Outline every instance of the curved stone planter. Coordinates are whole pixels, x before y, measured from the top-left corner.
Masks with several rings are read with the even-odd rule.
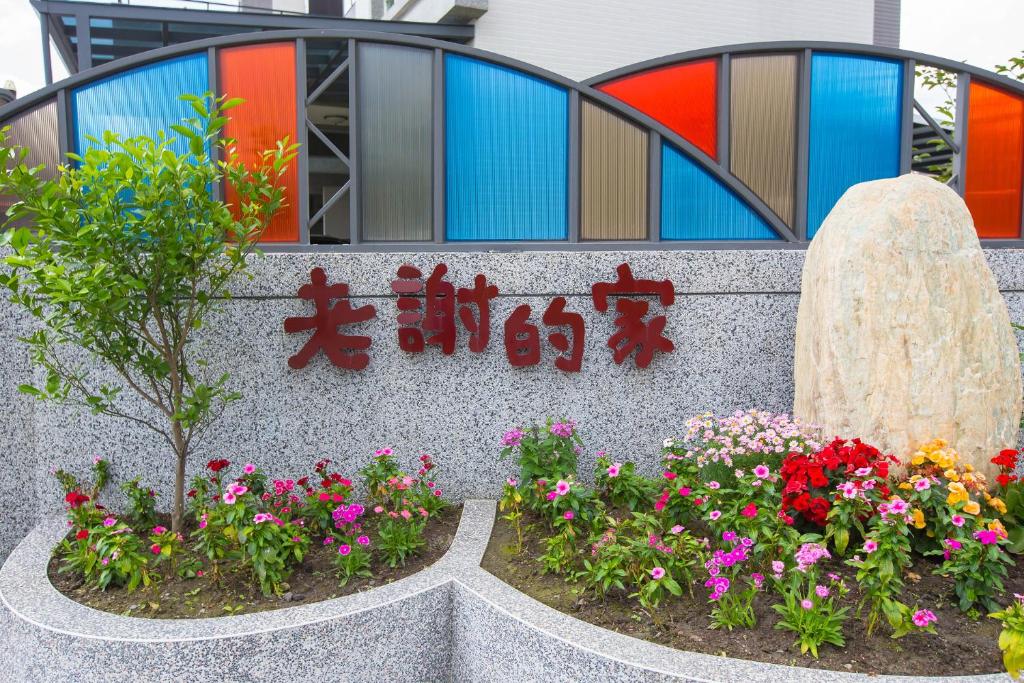
[[[61,521],[38,526],[12,554],[0,572],[0,680],[134,681],[313,680],[317,675],[345,681],[520,681],[547,680],[754,682],[948,681],[952,678],[870,676],[760,663],[675,650],[596,627],[546,606],[497,579],[479,566],[494,521],[494,501],[467,500],[456,538],[447,554],[428,569],[377,589],[314,604],[249,615],[193,620],[154,620],[115,616],[77,604],[56,591],[45,577],[50,550],[66,530]],[[1002,674],[954,678],[959,683],[992,683],[1010,680]]]

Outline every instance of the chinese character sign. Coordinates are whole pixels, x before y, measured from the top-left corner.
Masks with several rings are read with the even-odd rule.
[[[409,264],[402,265],[390,285],[396,299],[397,342],[402,351],[412,354],[425,353],[432,345],[445,355],[455,354],[460,324],[468,335],[468,351],[482,354],[489,346],[491,330],[491,304],[499,295],[499,289],[482,274],[476,274],[471,287],[458,287],[446,278],[449,269],[442,262],[424,279],[422,270]],[[592,286],[591,299],[597,313],[606,313],[614,299],[616,332],[606,342],[617,365],[632,357],[637,368],[647,368],[657,353],[674,352],[674,343],[663,335],[667,320],[665,315],[648,316],[653,299],[664,309],[674,304],[674,287],[670,280],[635,279],[628,263],[619,265],[615,282],[598,282]],[[321,349],[333,365],[350,370],[363,370],[369,362],[370,337],[339,333],[341,326],[368,321],[377,315],[374,306],[351,307],[347,283],[328,285],[323,269],[313,269],[310,282],[299,289],[299,298],[313,302],[314,315],[306,317],[292,317],[285,319],[285,332],[313,332],[304,345],[289,361],[290,366],[299,370]],[[539,320],[545,331],[530,319],[534,312],[529,304],[518,304],[502,325],[505,355],[513,368],[540,365],[543,339],[558,353],[552,365],[563,372],[581,372],[586,332],[583,314],[568,309],[567,298],[558,295],[551,300]]]

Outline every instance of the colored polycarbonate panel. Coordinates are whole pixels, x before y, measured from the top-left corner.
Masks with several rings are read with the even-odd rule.
[[[239,161],[249,167],[261,165],[260,152],[276,148],[276,142],[286,137],[293,144],[297,139],[295,46],[293,42],[239,46],[218,51],[220,88],[226,96],[243,98],[245,103],[229,111],[231,118],[225,128],[226,136],[237,140],[236,149]],[[298,196],[299,188],[297,162],[292,160],[281,180],[285,204],[273,218],[263,237],[267,242],[297,241],[299,236]],[[237,204],[237,195],[229,185],[225,196],[228,203]]]
[[[432,106],[433,52],[429,50],[379,44],[361,43],[358,56],[358,86],[361,211],[363,239],[370,241],[429,240],[433,237],[432,154]]]
[[[901,147],[902,62],[870,57],[823,53],[814,53],[811,66],[810,135],[809,142],[807,232],[812,237],[834,205],[848,188],[857,183],[898,176]]]
[[[28,168],[34,168],[41,165],[45,167],[39,172],[39,177],[48,180],[56,178],[56,170],[61,162],[59,146],[57,109],[55,100],[50,100],[1,123],[0,128],[10,125],[5,144],[12,147],[23,147],[28,150],[23,162]],[[5,211],[16,201],[12,196],[0,195],[0,225],[6,221]]]
[[[598,86],[598,88],[657,120],[715,159],[717,152],[717,59],[710,59],[659,68],[626,77]]]
[[[992,238],[1018,238],[1021,230],[1021,194],[1024,169],[1024,99],[993,87],[972,80],[969,93],[964,199],[972,215],[979,237]]]
[[[181,119],[196,116],[190,104],[179,99],[182,94],[201,95],[209,90],[207,52],[200,52],[158,62],[115,74],[72,91],[71,99],[75,151],[80,154],[93,145],[86,136],[93,136],[102,142],[103,132],[109,130],[127,137],[144,135],[156,138],[158,131],[165,131],[169,137],[177,138],[172,148],[178,155],[188,152],[188,142],[169,129],[170,125],[181,123]]]
[[[797,111],[797,56],[790,54],[731,57],[730,96],[730,171],[759,197],[788,225],[793,226],[795,195],[795,170]]]
[[[527,73],[447,52],[445,56],[446,168],[446,234],[448,240],[561,240],[567,238],[568,91]]]
[[[710,174],[691,158],[667,143],[662,144],[661,239],[666,240],[773,240],[779,238],[760,216],[718,179]]]
[[[598,240],[632,240],[645,239],[647,235],[648,136],[644,130],[584,99],[581,106],[581,198],[580,213],[582,238]]]

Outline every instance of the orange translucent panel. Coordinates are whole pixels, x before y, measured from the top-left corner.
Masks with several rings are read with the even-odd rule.
[[[1021,231],[1021,195],[1024,176],[1024,99],[997,88],[973,81],[970,85],[969,99],[964,199],[973,217],[979,236],[987,238],[1017,238]]]
[[[629,76],[600,85],[598,88],[646,114],[680,135],[713,158],[717,158],[717,129],[716,124],[717,94],[717,60],[711,59],[664,67]]]
[[[225,135],[235,139],[239,161],[249,167],[259,164],[261,151],[275,148],[277,141],[286,137],[294,144],[297,138],[295,46],[290,42],[265,44],[227,48],[219,51],[219,78],[221,92],[230,97],[241,97],[245,103],[229,111],[230,120],[225,129]],[[299,236],[298,196],[299,188],[297,164],[294,160],[288,167],[282,178],[282,185],[285,191],[285,204],[274,217],[263,238],[267,242],[296,242]],[[226,190],[226,201],[237,205],[237,195],[229,185]]]

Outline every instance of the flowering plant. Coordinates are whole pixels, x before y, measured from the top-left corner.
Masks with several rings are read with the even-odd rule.
[[[648,506],[656,491],[655,485],[648,479],[635,473],[635,464],[631,462],[622,463],[614,461],[603,451],[598,451],[595,469],[595,477],[596,487],[607,499],[613,505],[635,511]]]
[[[947,539],[945,551],[933,551],[929,554],[943,554],[944,563],[935,570],[938,574],[952,576],[960,609],[965,612],[979,606],[994,612],[1000,607],[994,598],[1004,591],[1003,581],[1007,575],[1007,566],[1014,564],[1005,551],[1006,535],[998,530],[980,529],[969,536]]]
[[[140,476],[123,483],[119,488],[128,500],[128,517],[141,527],[152,527],[157,524],[155,492],[151,488],[140,486]]]
[[[505,432],[501,442],[503,448],[500,456],[503,460],[518,451],[517,461],[520,468],[519,482],[526,492],[531,491],[530,486],[539,479],[554,481],[574,476],[577,470],[577,457],[582,448],[582,440],[576,430],[576,422],[569,420],[555,421],[549,417],[544,426],[535,426],[525,429],[516,427]],[[528,499],[532,508],[536,500]]]
[[[826,517],[825,542],[831,541],[834,548],[840,556],[844,555],[851,539],[850,530],[854,528],[862,539],[866,537],[864,522],[872,517],[883,500],[883,492],[888,491],[885,478],[879,475],[876,467],[865,467],[856,470],[843,482],[836,487],[836,494]]]
[[[755,627],[755,618],[753,607],[753,599],[764,583],[764,576],[755,572],[748,575],[744,563],[752,557],[750,551],[754,544],[750,537],[741,536],[734,531],[725,531],[721,535],[723,545],[730,550],[717,549],[704,564],[709,576],[704,585],[711,591],[708,599],[714,603],[711,613],[712,628]],[[746,585],[740,589],[741,576]]]
[[[1024,553],[1024,484],[1016,474],[1019,458],[1019,450],[1006,449],[990,460],[1000,468],[1000,474],[995,478],[999,497],[1004,504],[1001,516],[1001,520],[1005,526],[1008,534],[1007,550],[1014,553]],[[995,498],[991,498],[987,501],[991,504]]]
[[[795,564],[788,579],[784,579],[784,563],[780,561],[775,566],[774,582],[784,601],[771,607],[783,617],[774,627],[795,632],[801,653],[811,652],[814,657],[818,658],[818,648],[826,642],[841,648],[846,644],[842,634],[842,625],[848,617],[850,607],[841,605],[848,591],[841,578],[834,574],[829,574],[827,582],[820,582],[817,561],[831,557],[825,546],[814,542],[808,542],[801,545],[794,555]]]
[[[375,450],[374,459],[358,473],[363,477],[370,502],[381,502],[390,497],[390,490],[385,484],[403,474],[394,460],[394,450],[389,446]],[[324,469],[328,461],[322,461]]]
[[[370,578],[374,575],[371,570],[371,557],[368,549],[370,543],[369,536],[361,535],[354,539],[346,538],[338,542],[334,562],[341,587],[345,585],[352,579],[357,577]],[[332,541],[336,539],[328,537]]]
[[[998,642],[999,646],[1002,651],[1004,668],[1012,678],[1018,679],[1022,668],[1024,668],[1024,595],[1014,593],[1014,601],[1004,609],[990,613],[988,616],[1001,621],[1002,627]]]
[[[423,537],[426,521],[425,517],[418,517],[398,515],[385,517],[377,528],[378,540],[378,547],[388,565],[393,568],[400,565],[404,566],[408,558],[416,554],[425,544]]]
[[[856,555],[846,563],[857,569],[856,579],[863,596],[858,607],[858,615],[867,607],[867,635],[871,635],[880,617],[884,615],[893,632],[893,637],[900,637],[910,631],[910,608],[897,599],[904,587],[903,578],[904,571],[912,565],[909,526],[909,505],[898,496],[894,496],[891,500],[878,506],[878,514],[870,520],[871,528],[866,536],[862,550],[864,557]]]
[[[708,476],[721,481],[727,478],[734,468],[748,469],[760,463],[767,463],[776,470],[786,452],[808,455],[820,449],[816,428],[806,425],[786,414],[778,414],[753,409],[745,411],[737,411],[730,416],[716,417],[709,412],[688,419],[683,437],[666,439],[663,452],[665,459],[692,460],[700,470],[710,467]]]
[[[237,530],[237,541],[242,551],[242,564],[250,568],[253,578],[259,585],[264,595],[281,594],[282,590],[281,586],[290,576],[292,564],[301,562],[308,549],[310,540],[305,530],[300,523],[285,522],[269,513],[258,513],[252,516],[251,521]],[[246,507],[245,503],[239,501],[229,507]]]
[[[110,586],[124,586],[130,593],[140,585],[149,586],[152,580],[147,554],[142,540],[128,525],[112,516],[105,516],[103,520],[87,528],[78,528],[74,540],[65,539],[60,546],[64,561],[58,572],[74,571],[82,575],[85,581],[104,591]]]
[[[857,475],[857,471],[866,472],[883,482],[888,476],[890,463],[896,460],[890,455],[884,455],[877,449],[856,439],[849,441],[837,438],[817,452],[809,454],[801,453],[789,453],[783,461],[780,472],[784,483],[782,506],[784,513],[793,510],[806,520],[820,527],[826,526],[829,511],[838,486],[854,478],[858,481],[869,475]],[[879,483],[878,490],[883,499],[889,495],[887,484]]]
[[[522,525],[523,507],[523,497],[517,486],[516,479],[509,478],[504,485],[502,495],[498,502],[498,510],[503,513],[502,518],[514,526],[516,537],[516,544],[513,550],[517,556],[523,552],[523,529]]]
[[[289,505],[294,506],[299,502],[292,489],[297,488],[304,493],[304,503],[301,514],[306,521],[312,533],[327,534],[334,529],[334,511],[339,505],[350,498],[352,491],[352,481],[344,477],[339,472],[328,472],[327,467],[332,462],[328,459],[321,459],[315,464],[313,474],[309,477],[304,477],[295,482],[288,480],[274,480],[273,491],[279,502],[284,503],[282,499],[286,496]]]

